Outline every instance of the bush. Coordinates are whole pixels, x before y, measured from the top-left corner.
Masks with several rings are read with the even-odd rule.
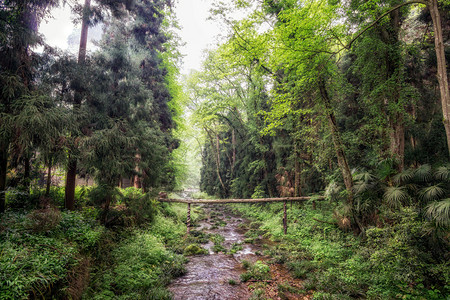
[[[128,198],[126,202],[127,210],[126,214],[129,218],[129,224],[138,225],[148,224],[153,221],[157,212],[157,201],[151,199],[147,196],[140,196],[142,197],[132,199]]]
[[[44,194],[40,191],[35,191],[29,192],[23,188],[9,188],[6,192],[6,203],[7,207],[14,209],[35,209],[39,207],[40,197]]]
[[[86,186],[76,186],[75,191],[75,205],[77,209],[82,209],[86,207],[86,206],[93,205],[93,204],[90,200],[89,196],[90,192],[94,187]]]
[[[48,196],[45,195],[45,189],[36,188],[29,191],[23,187],[19,188],[11,188],[7,190],[6,195],[6,203],[9,208],[16,209],[24,209],[28,210],[41,208],[45,208],[48,206],[64,207],[64,198],[65,196],[63,187],[53,186],[50,188],[50,192]]]

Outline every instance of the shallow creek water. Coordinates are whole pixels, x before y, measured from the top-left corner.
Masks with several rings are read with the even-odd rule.
[[[261,252],[260,247],[255,245],[243,243],[245,239],[244,232],[238,226],[246,221],[234,214],[224,205],[204,205],[203,208],[207,216],[203,221],[199,222],[199,226],[193,229],[204,233],[217,234],[221,235],[224,239],[222,245],[228,250],[232,249],[233,245],[241,244],[242,249],[233,254],[216,253],[213,251],[214,243],[210,241],[202,246],[209,251],[209,255],[190,256],[189,261],[186,266],[187,272],[185,275],[176,279],[169,285],[169,289],[172,293],[175,300],[206,299],[248,299],[250,294],[245,284],[240,283],[240,276],[244,271],[241,265],[241,261],[245,259],[252,262],[256,261],[258,257],[257,253]],[[232,279],[236,284],[229,284]]]

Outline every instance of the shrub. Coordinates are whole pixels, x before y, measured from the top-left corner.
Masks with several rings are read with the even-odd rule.
[[[157,212],[157,201],[151,199],[147,196],[143,196],[133,199],[127,198],[126,205],[128,209],[126,213],[130,218],[131,224],[140,225],[147,224],[151,223],[154,219]]]
[[[23,188],[9,188],[6,192],[6,204],[9,208],[18,209],[36,209],[39,207],[40,197],[44,194],[40,191],[35,190],[30,193]]]

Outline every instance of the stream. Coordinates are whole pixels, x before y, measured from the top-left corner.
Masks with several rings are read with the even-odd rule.
[[[209,242],[201,245],[210,254],[190,256],[186,265],[187,273],[173,281],[168,287],[175,300],[212,299],[248,299],[252,296],[247,283],[242,283],[239,276],[245,272],[241,262],[245,260],[253,263],[258,260],[265,261],[269,258],[262,255],[263,249],[261,245],[245,243],[245,230],[239,225],[250,223],[232,212],[226,204],[216,204],[214,205],[201,205],[206,216],[191,229],[191,234],[208,234],[222,237],[218,246],[210,238]],[[301,297],[286,297],[280,298],[276,295],[271,295],[270,299],[310,299]],[[281,265],[271,265],[271,273],[274,271],[280,273]],[[283,277],[290,277],[287,271],[283,268],[281,272],[287,274]],[[223,251],[217,254],[217,247]],[[277,286],[277,281],[273,285]],[[301,283],[296,283],[300,287]]]
[[[169,289],[172,293],[175,300],[212,299],[247,299],[251,296],[245,284],[240,284],[240,275],[245,271],[240,264],[242,260],[256,261],[257,257],[256,252],[261,250],[256,246],[251,244],[243,244],[245,238],[244,233],[238,226],[245,221],[225,210],[226,205],[203,205],[203,209],[207,217],[198,223],[199,226],[191,229],[191,234],[195,234],[195,231],[200,231],[207,234],[218,234],[224,238],[221,244],[225,249],[229,250],[235,245],[242,243],[242,249],[233,254],[216,253],[213,249],[215,244],[211,241],[202,245],[209,253],[209,255],[188,256],[189,261],[186,266],[187,272],[185,275],[176,279],[169,285]],[[237,283],[234,285],[230,284],[230,279]]]

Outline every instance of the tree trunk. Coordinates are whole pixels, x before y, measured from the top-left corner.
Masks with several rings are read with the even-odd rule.
[[[450,156],[450,95],[447,71],[446,68],[446,62],[444,45],[443,34],[441,19],[438,7],[438,0],[428,0],[428,7],[432,18],[433,24],[435,43],[435,49],[437,61],[437,77],[439,85],[440,92],[443,117],[443,121],[446,133],[447,142],[449,154]]]
[[[358,228],[364,236],[365,230],[360,220],[358,213],[355,209],[353,205],[353,201],[354,197],[353,192],[353,180],[352,176],[346,157],[342,140],[337,125],[335,116],[331,106],[331,100],[326,89],[324,79],[320,76],[319,83],[319,87],[322,98],[325,108],[330,128],[339,166],[343,175],[344,182],[347,192],[347,203],[351,209],[351,213],[355,221]]]
[[[391,118],[389,121],[391,129],[390,136],[390,149],[391,155],[398,160],[397,168],[399,172],[402,172],[404,168],[404,160],[405,138],[405,131],[403,117],[399,113],[395,119]]]
[[[232,132],[232,158],[231,173],[233,174],[234,169],[236,161],[236,141],[235,130],[233,127]]]
[[[297,145],[298,144],[294,143],[294,148],[295,160],[294,165],[295,163],[294,185],[294,197],[302,196],[301,195],[301,168],[299,158],[297,151]]]
[[[2,143],[0,145],[0,213],[4,213],[6,208],[6,196],[5,198],[6,190],[6,182],[7,172],[8,150],[8,144]]]
[[[301,196],[302,192],[301,185],[301,169],[299,160],[297,156],[296,155],[295,162],[295,166],[294,185],[294,197],[298,197]]]
[[[31,166],[30,159],[29,155],[25,155],[24,160],[24,187],[26,187],[26,192],[29,193],[30,193],[31,180]]]
[[[345,154],[343,145],[337,125],[335,116],[331,106],[331,100],[326,89],[324,80],[322,77],[319,81],[319,87],[322,99],[324,104],[329,125],[331,132],[332,138],[338,161],[338,164],[341,170],[343,177],[345,186],[348,194],[347,196],[348,204],[353,205],[353,181],[350,169]]]
[[[226,193],[226,189],[220,174],[220,141],[218,133],[216,136],[216,169],[218,177],[224,192],[224,196]]]
[[[216,145],[214,145],[213,138],[210,132],[210,131],[205,128],[205,130],[207,133],[208,134],[211,146],[211,150],[214,152],[216,149],[217,153],[216,152],[214,156],[215,157],[216,165],[216,172],[219,180],[224,192],[225,195],[226,193],[226,189],[221,177],[220,172],[220,147],[219,149],[220,143],[219,136],[217,133],[216,138]]]
[[[46,192],[45,194],[48,198],[50,191],[52,176],[51,172],[52,166],[52,157],[50,156],[48,160],[48,166],[47,177]]]
[[[76,181],[77,163],[77,159],[72,156],[69,160],[68,169],[66,178],[65,193],[65,208],[69,210],[74,210],[75,205],[75,199],[74,197],[75,193]],[[82,25],[78,58],[78,64],[83,65],[85,61],[87,44],[89,16],[90,4],[90,0],[85,0],[83,15],[82,20]],[[80,91],[75,91],[74,98],[74,110],[79,109],[82,100],[82,96]]]
[[[133,184],[135,188],[139,189],[142,187],[141,180],[141,179],[138,174],[140,173],[139,164],[141,157],[139,153],[136,153],[135,156],[135,167],[136,175],[134,175],[134,181],[133,179],[134,184]]]
[[[80,42],[78,58],[78,64],[84,64],[86,56],[87,46],[87,42],[89,23],[89,18],[90,4],[91,0],[85,0],[84,7],[84,9],[82,19],[82,24]]]
[[[134,175],[134,187],[138,189],[142,188],[141,187],[141,181],[138,175]]]
[[[102,217],[101,216],[102,224],[105,225],[106,225],[107,221],[107,219],[111,202],[112,202],[112,195],[108,190],[108,194],[105,196],[105,200],[103,208]]]
[[[69,162],[68,169],[66,177],[65,194],[65,208],[69,210],[74,210],[75,208],[75,196],[76,176],[77,164],[77,160],[70,157],[69,158]]]

